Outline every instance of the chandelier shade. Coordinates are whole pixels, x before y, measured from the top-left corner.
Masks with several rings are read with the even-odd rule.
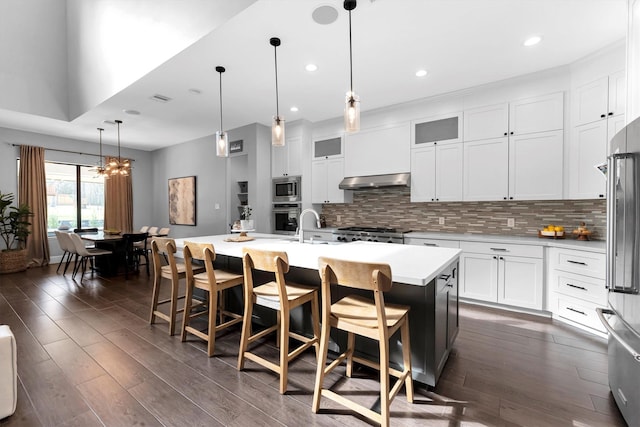
[[[350,89],[346,96],[344,114],[344,123],[346,132],[356,132],[360,130],[360,98],[354,93],[353,86],[353,66],[352,43],[352,30],[351,11],[357,7],[357,0],[345,0],[343,4],[344,9],[348,11],[349,23],[349,56],[350,78]]]
[[[117,175],[126,176],[130,175],[131,165],[129,159],[122,159],[121,156],[120,131],[120,126],[123,122],[120,120],[115,120],[117,127],[118,156],[117,159],[113,158],[111,160],[105,167],[107,175]]]
[[[269,41],[270,45],[274,47],[275,78],[276,107],[276,114],[273,118],[272,123],[272,146],[280,147],[285,146],[285,122],[284,117],[279,114],[279,104],[278,81],[277,51],[277,47],[281,45],[281,40],[276,37],[272,37]]]

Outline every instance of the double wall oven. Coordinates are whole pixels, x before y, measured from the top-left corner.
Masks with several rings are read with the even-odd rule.
[[[298,222],[301,211],[301,176],[289,176],[287,177],[274,178],[272,181],[272,232],[275,234],[295,234],[299,226]]]

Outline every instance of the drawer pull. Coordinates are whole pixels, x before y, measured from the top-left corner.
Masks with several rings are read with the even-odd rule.
[[[508,250],[504,248],[492,248],[494,247],[490,248],[490,250],[494,251],[507,252]]]
[[[566,309],[580,314],[584,316],[585,316],[587,315],[583,312],[570,307],[566,307]]]
[[[433,247],[437,247],[438,245],[434,243],[423,243],[423,245]]]
[[[576,264],[580,265],[587,266],[587,263],[578,261],[571,260],[567,260],[568,263]]]
[[[588,290],[584,287],[575,285],[570,283],[566,283],[567,286],[578,289],[586,291]]]

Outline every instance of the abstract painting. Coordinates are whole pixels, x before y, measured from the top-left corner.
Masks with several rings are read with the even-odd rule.
[[[169,203],[169,222],[173,225],[187,225],[196,226],[196,176],[188,176],[190,177],[172,178],[168,179]]]

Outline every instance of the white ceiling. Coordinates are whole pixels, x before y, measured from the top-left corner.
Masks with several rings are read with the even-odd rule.
[[[0,110],[0,126],[96,142],[98,126],[105,120],[122,119],[122,146],[147,150],[152,150],[213,134],[219,127],[218,75],[214,66],[223,65],[228,71],[223,74],[224,130],[256,122],[268,125],[275,112],[274,56],[269,37],[280,37],[283,43],[278,49],[280,110],[288,122],[300,119],[316,122],[340,116],[349,82],[348,19],[341,0],[258,0],[222,24],[187,48],[103,102],[71,121],[60,120],[14,111]],[[567,64],[623,39],[626,34],[627,0],[360,0],[352,13],[353,37],[354,90],[360,97],[363,111],[444,93]],[[330,25],[319,25],[312,20],[311,13],[320,5],[331,5],[339,11],[338,19]],[[542,35],[543,41],[535,47],[523,48],[522,41],[532,34]],[[148,99],[156,93],[173,98],[171,102],[161,103]],[[309,74],[304,68],[309,61],[318,64],[318,71]],[[428,77],[416,78],[415,72],[422,68],[428,71]],[[124,109],[140,110],[139,116],[123,114]],[[107,127],[104,138],[109,143],[113,130]],[[300,109],[296,113],[288,111],[293,104]],[[201,90],[200,96],[189,92],[193,88]]]

